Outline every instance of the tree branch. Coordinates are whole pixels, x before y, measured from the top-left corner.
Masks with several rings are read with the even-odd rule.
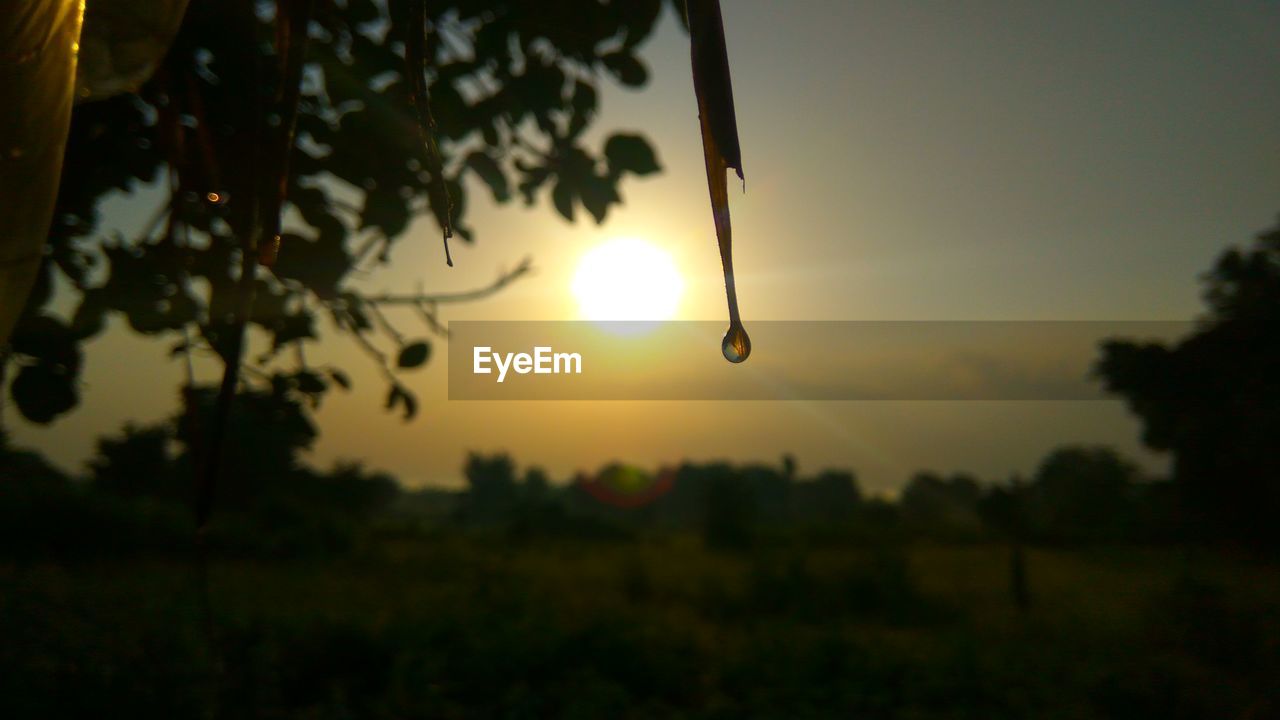
[[[490,285],[472,290],[453,293],[429,294],[407,294],[401,295],[387,294],[359,297],[363,302],[373,305],[405,305],[444,304],[474,301],[493,295],[517,279],[531,272],[533,268],[531,258],[525,258],[516,268],[502,274]]]

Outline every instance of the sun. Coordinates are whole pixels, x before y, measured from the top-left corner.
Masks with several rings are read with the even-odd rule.
[[[670,320],[675,315],[684,287],[683,279],[669,253],[648,242],[634,238],[619,238],[605,242],[586,253],[579,263],[572,285],[572,291],[579,305],[579,313],[584,319],[596,321]]]

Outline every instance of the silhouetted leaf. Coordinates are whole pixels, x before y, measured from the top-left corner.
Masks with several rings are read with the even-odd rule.
[[[407,226],[410,216],[407,204],[403,198],[389,191],[373,190],[366,194],[364,209],[361,214],[361,229],[376,228],[389,237],[397,236],[403,232]]]
[[[364,308],[364,302],[359,296],[352,293],[348,292],[342,294],[340,297],[343,303],[345,312],[342,317],[351,321],[356,331],[361,332],[371,329],[373,327]],[[343,321],[341,324],[347,324]]]
[[[80,340],[86,339],[100,333],[104,327],[106,315],[109,309],[106,300],[104,292],[98,289],[86,291],[82,297],[80,303],[72,317],[70,328],[73,335]]]
[[[474,151],[467,156],[467,164],[490,188],[496,201],[504,202],[510,199],[510,188],[506,176],[498,162],[488,155],[479,151]]]
[[[571,99],[572,115],[567,135],[571,138],[577,137],[586,128],[597,109],[597,91],[592,85],[581,80],[576,80],[574,90]]]
[[[37,424],[48,424],[57,417],[73,408],[78,403],[78,396],[74,383],[74,376],[47,363],[39,363],[22,367],[17,374],[10,386],[10,394],[15,404],[26,419]]]
[[[605,66],[622,84],[634,87],[642,85],[648,80],[648,72],[642,62],[632,54],[624,50],[609,53],[601,57],[601,61]]]
[[[10,341],[13,352],[39,358],[53,360],[73,356],[77,353],[73,335],[69,328],[53,316],[43,315],[25,317],[15,330]]]
[[[628,0],[619,4],[619,8],[624,14],[624,20],[626,27],[626,47],[633,47],[650,35],[661,13],[662,5],[662,0]]]
[[[593,217],[597,223],[602,223],[611,204],[621,202],[613,183],[607,178],[592,177],[580,187],[580,197],[583,205]]]
[[[417,414],[417,402],[415,397],[408,391],[398,385],[393,385],[390,389],[386,400],[385,407],[388,410],[393,410],[398,406],[402,406],[403,418],[406,422],[412,419]]]
[[[427,360],[429,356],[431,347],[427,341],[419,341],[404,346],[400,352],[397,361],[398,366],[403,369],[409,369],[416,368],[424,364]]]
[[[612,174],[619,175],[623,172],[629,172],[639,175],[647,175],[661,170],[656,154],[645,138],[632,134],[614,134],[606,141],[604,152]]]
[[[299,391],[305,394],[322,394],[328,389],[327,385],[321,377],[316,373],[312,371],[300,371],[294,375],[294,381]]]
[[[295,313],[285,315],[278,319],[274,326],[273,343],[273,349],[278,349],[289,343],[314,337],[314,317],[307,313]]]
[[[573,221],[574,215],[573,190],[567,181],[562,178],[556,184],[552,193],[553,202],[556,209],[566,220]]]
[[[750,342],[740,320],[732,262],[732,236],[726,175],[728,168],[735,168],[740,179],[744,177],[743,173],[724,32],[719,0],[686,0],[691,36],[693,77],[704,152],[704,160],[729,310],[730,330],[724,346],[726,359],[736,363],[745,360],[750,350]]]
[[[709,153],[720,159],[726,167],[735,169],[739,177],[743,178],[743,171],[730,72],[719,0],[688,0],[689,25],[691,34],[693,75],[699,113],[704,130],[704,145]]]
[[[333,382],[344,390],[350,390],[351,384],[349,377],[343,372],[335,368],[330,368],[328,372]]]
[[[322,298],[328,298],[336,294],[338,285],[345,274],[351,270],[351,259],[342,242],[342,236],[322,234],[316,239],[305,238],[297,235],[285,234],[282,240],[282,251],[271,271],[279,277],[296,280],[311,288]]]
[[[403,419],[407,422],[413,419],[417,415],[418,404],[415,395],[407,391],[403,391],[401,395],[401,403],[404,409]]]

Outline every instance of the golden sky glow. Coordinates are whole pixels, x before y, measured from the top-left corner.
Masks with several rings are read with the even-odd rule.
[[[843,0],[733,0],[724,9],[748,188],[731,187],[736,277],[744,322],[777,320],[1187,320],[1201,311],[1197,278],[1226,245],[1246,242],[1280,212],[1280,6],[1273,3],[1061,2],[854,3]],[[1029,470],[1054,445],[1106,442],[1158,469],[1161,459],[1141,451],[1137,425],[1119,403],[510,402],[449,403],[444,352],[404,380],[422,399],[421,418],[407,425],[382,412],[383,382],[368,360],[327,327],[332,342],[308,351],[311,363],[332,362],[350,370],[355,389],[328,397],[316,417],[323,433],[313,457],[322,466],[339,457],[364,458],[413,484],[456,484],[466,451],[510,451],[519,463],[543,465],[558,479],[613,459],[655,466],[684,459],[776,462],[783,452],[795,452],[804,472],[824,466],[853,467],[870,490],[892,490],[918,468],[965,469],[991,479]],[[537,272],[487,301],[446,310],[450,320],[569,320],[607,311],[608,293],[575,294],[575,278],[585,257],[621,238],[638,238],[669,255],[680,280],[674,318],[724,321],[726,313],[690,74],[688,41],[669,12],[655,38],[641,49],[653,81],[638,93],[606,85],[590,144],[617,130],[644,133],[657,148],[663,174],[623,182],[623,202],[602,225],[563,222],[542,198],[534,208],[494,205],[482,187],[472,187],[467,218],[478,234],[476,245],[455,244],[452,270],[441,262],[438,230],[429,217],[418,220],[387,266],[359,280],[369,292],[470,289],[530,254]],[[151,423],[174,412],[181,369],[162,342],[141,339],[115,323],[116,332],[88,345],[82,408],[47,430],[23,425],[5,414],[18,441],[45,449],[64,467],[77,469],[92,450],[94,438],[128,420]],[[110,204],[105,227],[137,228],[155,208],[155,197]],[[622,310],[666,313],[668,295],[657,293]],[[216,377],[210,365],[197,368],[203,381]],[[413,314],[391,318],[412,328]]]

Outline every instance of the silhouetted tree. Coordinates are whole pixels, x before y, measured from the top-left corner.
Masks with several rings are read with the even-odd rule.
[[[126,424],[120,436],[98,439],[97,453],[89,462],[91,480],[97,489],[124,497],[160,497],[173,499],[189,497],[191,484],[184,478],[180,481],[175,471],[175,457],[170,448],[173,437],[171,428],[161,425],[141,427]]]
[[[774,523],[784,522],[789,519],[791,498],[793,486],[786,474],[785,458],[783,469],[762,465],[749,465],[739,471],[742,480],[749,488],[756,505],[756,513],[760,521]]]
[[[793,513],[805,520],[817,520],[836,523],[846,521],[851,518],[861,501],[861,493],[855,476],[851,471],[835,470],[824,470],[814,478],[792,484]]]
[[[1205,279],[1208,314],[1190,336],[1173,345],[1112,340],[1104,344],[1097,370],[1108,390],[1123,397],[1144,423],[1143,439],[1150,447],[1173,452],[1173,477],[1178,489],[1181,512],[1201,534],[1252,541],[1276,547],[1280,544],[1280,454],[1275,451],[1280,432],[1280,319],[1280,225],[1261,234],[1251,249],[1232,248],[1221,255]]]
[[[782,473],[788,483],[795,481],[798,466],[795,456],[790,453],[785,453],[782,458]]]
[[[538,502],[544,501],[551,492],[550,481],[546,471],[539,467],[528,467],[525,472],[521,483],[524,496],[531,501]]]
[[[900,499],[900,506],[903,519],[916,530],[948,534],[974,534],[979,527],[978,506],[981,490],[976,480],[966,475],[958,474],[945,479],[931,472],[921,472],[914,475],[905,488]]]
[[[530,205],[544,192],[559,213],[572,220],[582,208],[598,223],[620,199],[622,178],[659,171],[657,155],[645,138],[631,132],[610,133],[597,148],[584,139],[598,113],[602,77],[636,89],[649,78],[636,50],[651,34],[663,8],[663,0],[601,1],[452,0],[426,3],[374,0],[257,3],[246,0],[191,0],[183,25],[158,71],[138,92],[80,106],[74,113],[48,254],[15,336],[10,392],[25,418],[45,424],[77,405],[82,344],[104,330],[106,317],[118,314],[139,334],[172,337],[174,354],[201,353],[239,364],[241,324],[247,322],[266,347],[253,365],[288,364],[299,381],[288,391],[301,399],[349,382],[337,368],[308,369],[300,349],[320,336],[325,320],[354,340],[385,372],[388,408],[411,418],[418,406],[395,373],[419,366],[430,357],[430,335],[443,335],[438,305],[476,296],[412,293],[374,297],[347,283],[353,273],[370,262],[384,262],[415,216],[433,215],[443,227],[470,242],[474,234],[465,222],[469,179],[505,203],[517,195]],[[156,216],[133,238],[99,225],[102,199],[150,186],[161,191]],[[78,301],[69,322],[49,312],[56,282],[72,289]],[[392,327],[381,308],[413,308],[422,320],[421,329],[407,333]],[[427,94],[434,119],[424,142],[414,98]],[[250,261],[256,227],[267,268]],[[496,288],[528,268],[523,264],[494,283]],[[426,93],[413,88],[424,72]]]
[[[517,500],[516,471],[514,461],[506,454],[486,456],[473,453],[468,456],[464,470],[468,488],[463,506],[464,518],[471,522],[492,523],[506,518]]]
[[[1053,538],[1096,539],[1122,537],[1132,516],[1133,483],[1138,479],[1138,470],[1133,464],[1123,459],[1112,449],[1104,447],[1065,447],[1051,452],[1041,463],[1027,491],[1026,511],[1033,532]]]
[[[228,429],[224,480],[218,487],[218,503],[243,509],[301,469],[300,452],[310,448],[318,434],[302,404],[289,392],[284,377],[277,377],[269,390],[244,391],[236,396],[235,422]],[[184,392],[184,409],[177,422],[176,436],[184,449],[178,461],[183,468],[204,464],[207,453],[214,451],[208,445],[205,430],[214,421],[216,394],[215,388],[194,388]],[[184,472],[183,477],[190,478],[190,472]]]
[[[991,485],[981,496],[976,507],[979,516],[985,526],[994,533],[1000,536],[1017,540],[1025,540],[1027,533],[1026,503],[1028,482],[1019,475],[1014,475],[1007,483]]]
[[[1006,484],[991,486],[979,500],[977,506],[979,517],[989,530],[1009,543],[1010,550],[1009,565],[1009,591],[1015,606],[1024,611],[1031,607],[1031,596],[1025,551],[1028,529],[1026,510],[1027,482],[1016,474]]]
[[[727,464],[714,464],[700,469],[705,493],[703,499],[703,537],[708,547],[721,550],[740,550],[748,548],[754,539],[756,516],[756,500],[750,486]]]

